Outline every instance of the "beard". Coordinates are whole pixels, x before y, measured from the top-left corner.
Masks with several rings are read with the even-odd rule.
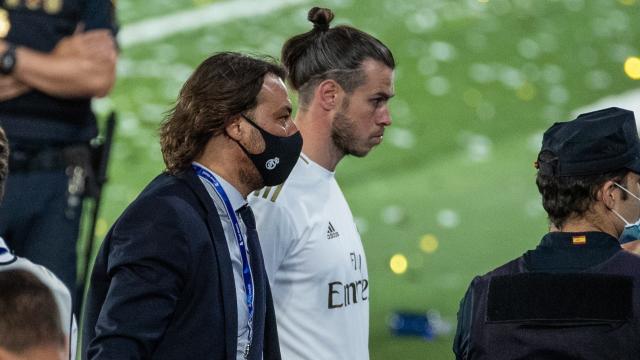
[[[261,175],[251,159],[245,154],[244,161],[239,161],[239,178],[251,191],[260,189],[264,187],[264,181]],[[265,149],[265,144],[262,138],[256,129],[253,129],[250,136],[250,141],[251,145],[248,149],[255,149],[257,154],[263,152]]]
[[[340,110],[336,113],[332,124],[331,135],[332,140],[337,149],[345,155],[352,155],[358,157],[364,157],[369,152],[369,148],[365,150],[358,148],[357,144],[355,124],[353,120],[346,115],[349,105],[349,98],[346,98],[343,103]]]
[[[248,163],[241,165],[239,169],[239,176],[241,181],[252,191],[260,189],[264,187],[264,182],[260,174],[252,162],[249,159]]]

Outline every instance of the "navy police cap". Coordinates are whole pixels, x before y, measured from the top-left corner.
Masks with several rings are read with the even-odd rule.
[[[583,114],[571,121],[555,123],[544,133],[541,150],[536,163],[541,175],[556,176],[581,176],[601,174],[625,168],[640,174],[640,142],[633,112],[619,108],[614,107]],[[539,156],[544,152],[548,152],[546,156]]]

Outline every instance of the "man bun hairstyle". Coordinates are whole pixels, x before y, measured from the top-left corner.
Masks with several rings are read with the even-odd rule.
[[[329,30],[329,26],[334,17],[333,13],[330,9],[315,7],[309,11],[307,19],[314,24],[314,30],[323,32]]]
[[[351,93],[366,81],[365,73],[362,69],[362,63],[369,59],[380,62],[391,69],[395,69],[395,61],[391,52],[383,43],[374,37],[351,26],[341,25],[331,28],[330,24],[334,17],[334,13],[330,9],[314,7],[308,12],[308,20],[314,25],[310,31],[294,36],[286,41],[281,52],[281,60],[288,73],[288,81],[291,87],[299,93],[299,106],[304,107],[310,103],[315,87],[324,80],[331,79],[337,82],[346,93]]]

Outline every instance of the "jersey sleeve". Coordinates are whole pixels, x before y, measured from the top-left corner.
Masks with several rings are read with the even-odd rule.
[[[104,29],[110,29],[114,35],[116,34],[118,29],[115,14],[115,8],[113,0],[87,0],[84,8],[84,12],[82,16],[82,21],[85,27],[85,30]]]
[[[299,240],[290,211],[282,203],[278,203],[258,197],[250,196],[249,201],[255,215],[260,244],[262,249],[266,271],[270,280],[274,279],[276,272],[284,260],[295,243]]]

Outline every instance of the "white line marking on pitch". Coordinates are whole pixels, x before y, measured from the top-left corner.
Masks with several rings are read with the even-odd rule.
[[[635,89],[620,94],[608,96],[598,100],[595,102],[575,110],[573,113],[576,116],[580,114],[610,107],[617,107],[633,111],[635,113],[636,123],[640,125],[640,89]]]
[[[204,7],[200,7],[142,21],[124,27],[119,31],[118,42],[123,47],[128,47],[142,43],[155,41],[175,34],[194,30],[202,27],[215,25],[243,18],[267,14],[286,7],[298,5],[308,0],[232,0],[227,2],[215,3]]]

